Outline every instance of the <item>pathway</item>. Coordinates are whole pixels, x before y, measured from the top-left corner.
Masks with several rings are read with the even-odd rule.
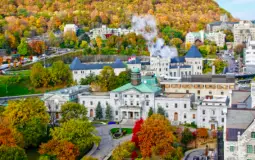
[[[98,131],[97,135],[101,137],[101,141],[99,145],[92,155],[91,156],[100,159],[98,160],[103,160],[104,158],[108,156],[108,154],[112,152],[112,150],[116,147],[121,143],[125,141],[130,140],[132,136],[132,134],[124,137],[122,138],[117,139],[113,139],[110,134],[110,129],[115,128],[119,128],[119,125],[104,125],[96,127],[97,132]],[[124,128],[133,128],[133,125],[126,125],[122,124],[121,127]]]

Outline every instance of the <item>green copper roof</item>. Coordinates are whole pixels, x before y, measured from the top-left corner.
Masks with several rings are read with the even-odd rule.
[[[141,82],[142,80],[142,83],[147,84],[153,86],[154,86],[158,85],[157,78],[155,76],[151,77],[153,76],[142,76],[141,80],[142,78]]]
[[[132,72],[137,73],[141,72],[140,71],[139,68],[134,68],[133,67]]]
[[[131,85],[133,84],[129,83],[116,89],[111,92],[121,92],[131,89],[135,89],[141,92],[148,93],[155,93],[161,91],[161,88],[148,85],[148,84],[141,83],[141,84],[137,86]]]

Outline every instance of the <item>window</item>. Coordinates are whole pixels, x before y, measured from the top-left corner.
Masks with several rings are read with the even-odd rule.
[[[184,114],[184,119],[186,119],[186,114]]]
[[[193,119],[197,118],[196,117],[195,114],[192,115]]]
[[[133,95],[130,95],[131,98],[133,98]]]
[[[215,115],[215,110],[212,110],[212,114]]]
[[[200,96],[198,96],[197,99],[200,99]]]
[[[230,152],[234,152],[234,146],[230,146]]]
[[[175,102],[175,108],[179,107],[178,106],[177,102],[176,104]]]
[[[93,105],[93,101],[90,101],[90,105]]]
[[[133,106],[133,101],[130,102],[131,106]]]
[[[251,145],[247,145],[247,153],[253,153],[253,146]]]
[[[224,122],[224,118],[222,118],[222,122]]]
[[[135,96],[138,98],[139,98],[139,95]]]
[[[166,103],[166,108],[168,108],[168,103]]]
[[[224,113],[225,112],[221,111],[221,114],[224,115]]]
[[[200,94],[200,90],[199,91],[198,89],[197,94]]]
[[[139,106],[139,101],[137,101],[137,106]]]
[[[118,97],[116,93],[115,96],[116,97]]]
[[[125,101],[125,105],[127,105],[127,101]]]
[[[186,90],[186,93],[189,93],[189,90]]]
[[[168,117],[168,113],[166,113],[166,117]]]
[[[115,111],[115,115],[118,115],[118,111]]]
[[[255,138],[255,132],[251,132],[251,138]]]
[[[83,101],[83,105],[85,105],[85,101]]]
[[[57,111],[59,107],[57,106],[59,105],[56,105],[56,109]]]
[[[124,97],[127,97],[127,95],[124,95]]]
[[[149,101],[146,101],[146,106],[149,106]]]
[[[224,92],[221,92],[221,95],[224,95]]]
[[[210,92],[209,90],[209,94],[212,94],[211,90]]]
[[[205,115],[205,110],[202,111],[203,115]]]
[[[203,118],[203,122],[205,122],[205,118]]]
[[[149,95],[146,95],[146,98],[149,98]]]
[[[187,104],[184,104],[184,108],[188,107],[187,106]]]

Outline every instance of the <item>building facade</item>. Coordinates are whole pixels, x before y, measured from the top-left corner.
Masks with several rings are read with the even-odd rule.
[[[224,14],[220,16],[220,21],[218,21],[208,24],[206,28],[207,28],[207,32],[216,32],[224,30],[231,30],[232,32],[234,25],[235,24],[239,22],[230,22],[228,17],[227,14]]]
[[[66,24],[64,28],[64,33],[65,33],[69,31],[76,33],[77,33],[78,28],[79,27],[74,24]]]
[[[244,56],[245,67],[247,72],[253,72],[255,71],[251,71],[255,69],[255,41],[249,41],[247,44],[247,48],[245,49]]]
[[[225,43],[225,39],[226,35],[222,32],[220,31],[216,32],[212,32],[206,33],[203,29],[202,31],[196,32],[190,32],[186,35],[186,39],[185,37],[186,44],[194,44],[196,40],[200,40],[202,42],[206,41],[204,40],[209,40],[216,43],[216,45],[220,47],[224,47]]]
[[[227,160],[254,160],[255,158],[255,153],[254,155],[255,149],[255,110],[253,109],[228,109],[226,116],[226,120],[224,130],[224,159]]]
[[[90,93],[90,92],[79,94],[79,103],[82,104],[88,108],[88,117],[93,118],[95,117],[95,111],[99,102],[103,109],[103,114],[108,104],[112,107],[113,115],[113,119],[117,121],[123,121],[128,119],[132,119],[147,118],[150,107],[153,109],[154,113],[157,112],[158,107],[164,108],[166,115],[165,115],[169,120],[175,124],[195,122],[196,112],[195,110],[192,110],[192,104],[194,101],[194,94],[163,94],[160,88],[146,80],[141,81],[141,77],[139,69],[136,68],[132,70],[131,81],[132,82],[125,85],[112,91],[105,93]]]
[[[109,66],[113,68],[115,73],[115,75],[119,75],[121,72],[126,71],[126,67],[123,62],[119,59],[116,59],[116,61],[112,63],[90,63],[84,64],[86,63],[81,63],[81,61],[76,57],[73,61],[70,66],[71,72],[72,70],[73,80],[76,81],[78,83],[80,83],[80,81],[82,78],[86,78],[88,76],[92,74],[97,75],[99,75],[101,71],[105,66]]]
[[[239,44],[247,43],[250,40],[255,40],[255,24],[254,24],[250,21],[240,21],[239,23],[235,24],[233,29],[234,39],[234,44],[235,46]]]
[[[209,128],[212,130],[216,129],[219,127],[224,127],[225,116],[224,116],[226,111],[229,106],[229,98],[226,96],[217,96],[214,95],[210,96],[206,96],[205,99],[202,100],[200,105],[197,106],[197,126],[203,128]]]
[[[183,77],[178,80],[164,80],[160,81],[161,86],[166,93],[191,93],[195,94],[195,99],[198,100],[206,98],[206,96],[218,95],[222,95],[226,96],[231,97],[232,90],[236,89],[235,88],[235,78],[231,76],[225,75],[191,75],[193,76]]]

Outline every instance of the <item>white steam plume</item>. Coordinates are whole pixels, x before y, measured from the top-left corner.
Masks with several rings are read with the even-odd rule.
[[[133,16],[132,19],[132,29],[134,30],[143,36],[147,42],[149,53],[150,51],[150,56],[160,56],[163,58],[171,58],[177,56],[177,49],[174,47],[170,47],[165,45],[163,39],[157,37],[157,32],[156,21],[153,16],[149,15],[144,15],[146,16]],[[153,40],[157,39],[156,40],[156,41]]]

